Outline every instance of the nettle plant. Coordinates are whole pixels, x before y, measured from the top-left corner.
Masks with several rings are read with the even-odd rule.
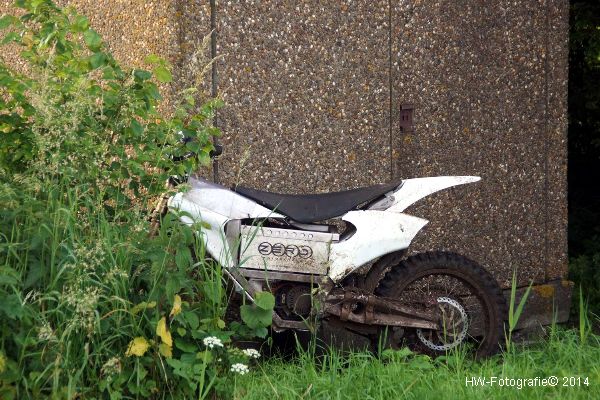
[[[202,224],[182,225],[177,215],[166,213],[154,235],[149,235],[148,206],[163,191],[168,176],[188,174],[209,163],[213,136],[220,132],[211,122],[221,101],[215,98],[198,103],[193,89],[184,90],[169,117],[160,112],[159,85],[172,81],[168,63],[157,56],[148,56],[149,70],[124,68],[115,60],[97,32],[90,28],[88,19],[69,9],[61,9],[48,0],[18,0],[19,16],[6,15],[0,18],[0,42],[18,53],[25,64],[19,73],[0,61],[0,269],[0,398],[189,398],[231,394],[231,377],[248,372],[248,365],[259,353],[234,347],[235,339],[266,335],[275,301],[270,293],[257,293],[256,304],[241,306],[242,322],[224,322],[228,295],[220,267],[206,256],[199,234]],[[175,161],[192,152],[196,156]]]
[[[164,188],[164,182],[171,175],[182,175],[210,162],[209,152],[213,149],[210,138],[220,132],[211,123],[214,112],[221,102],[216,98],[197,106],[193,90],[181,91],[173,115],[169,119],[156,110],[161,98],[156,82],[167,83],[172,80],[168,62],[152,54],[145,59],[153,70],[127,69],[120,66],[108,50],[98,33],[90,28],[88,19],[68,9],[63,11],[48,0],[19,0],[15,4],[24,10],[24,15],[18,17],[7,15],[0,18],[0,28],[4,33],[2,45],[12,44],[20,50],[20,56],[27,64],[26,72],[16,73],[0,62],[0,130],[2,137],[0,144],[0,169],[11,175],[24,173],[43,182],[50,180],[66,181],[104,200],[106,205],[118,208],[130,204],[132,199],[160,193]],[[175,162],[172,156],[180,156],[193,151],[198,156]],[[182,145],[183,136],[193,139]]]

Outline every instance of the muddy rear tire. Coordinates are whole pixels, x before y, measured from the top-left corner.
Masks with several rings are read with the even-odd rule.
[[[407,346],[415,351],[432,355],[440,355],[460,345],[466,345],[474,351],[476,357],[486,357],[497,352],[504,337],[504,325],[506,318],[506,302],[503,294],[495,279],[482,267],[473,261],[456,253],[446,252],[428,252],[412,256],[392,267],[380,282],[376,290],[376,295],[398,299],[404,302],[429,302],[429,307],[438,307],[443,316],[442,321],[443,331],[405,329],[400,343],[393,343],[397,346]]]

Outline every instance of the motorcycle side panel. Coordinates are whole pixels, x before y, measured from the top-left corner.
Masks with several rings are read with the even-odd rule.
[[[201,237],[209,254],[225,268],[231,268],[237,264],[232,258],[230,249],[226,239],[224,228],[228,221],[247,218],[283,218],[283,216],[268,209],[222,186],[200,179],[190,178],[189,182],[192,187],[188,192],[176,194],[168,200],[168,205],[170,209],[182,211],[190,215],[183,215],[179,218],[188,225],[198,221],[211,227],[200,230]]]
[[[229,247],[225,238],[224,226],[229,220],[229,218],[207,209],[202,208],[184,196],[184,193],[179,193],[169,199],[169,208],[185,213],[180,216],[180,220],[184,223],[190,225],[194,223],[200,223],[204,225],[209,225],[209,229],[202,229],[199,231],[200,237],[206,247],[206,251],[217,261],[223,266],[227,268],[234,266]]]
[[[384,211],[365,210],[367,211],[352,211],[344,215],[342,219],[356,226],[356,232],[348,239],[331,244],[329,277],[336,283],[361,266],[385,254],[408,248],[414,237],[428,222],[427,220],[400,213]]]
[[[418,178],[403,180],[403,183],[398,190],[393,193],[394,201],[391,207],[385,210],[391,212],[402,212],[411,205],[423,198],[441,190],[460,185],[477,182],[482,178],[475,176],[442,176],[438,177]]]
[[[240,262],[239,267],[245,269],[251,269],[301,273],[307,273],[321,275],[326,275],[329,267],[329,255],[331,242],[337,239],[339,235],[330,233],[288,229],[281,229],[270,227],[262,228],[254,226],[246,226],[242,225],[241,230]]]
[[[209,210],[231,219],[260,218],[282,218],[285,217],[258,204],[252,200],[248,199],[225,187],[202,179],[190,178],[189,181],[192,187],[188,192],[183,193],[183,197],[199,206],[200,209]]]

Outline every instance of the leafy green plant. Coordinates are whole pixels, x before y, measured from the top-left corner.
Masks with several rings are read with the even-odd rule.
[[[0,168],[8,175],[25,174],[30,182],[38,185],[49,180],[68,182],[97,197],[109,208],[128,206],[133,200],[159,194],[164,190],[164,182],[170,175],[182,175],[210,162],[209,152],[213,149],[210,137],[220,133],[211,123],[214,111],[222,103],[217,99],[196,105],[193,89],[183,92],[172,116],[168,118],[156,111],[161,97],[156,81],[166,84],[172,80],[169,63],[153,54],[145,59],[153,70],[127,69],[120,66],[107,49],[99,34],[90,27],[88,19],[71,11],[60,9],[50,1],[20,1],[16,3],[26,13],[18,18],[9,14],[1,18],[0,26],[5,33],[2,44],[11,43],[20,50],[20,55],[27,64],[27,72],[17,73],[0,63],[0,127],[4,139],[0,144]],[[197,155],[180,161],[175,159],[192,151]],[[193,139],[182,145],[182,137]]]
[[[511,289],[509,305],[508,320],[508,324],[507,331],[505,335],[506,339],[506,350],[509,351],[511,350],[512,340],[512,333],[516,328],[521,315],[531,290],[533,282],[531,282],[515,308],[516,300],[516,287],[517,285],[516,268],[513,270],[513,274],[511,284]]]
[[[258,353],[235,348],[235,341],[257,333],[265,335],[272,310],[272,294],[257,294],[257,305],[249,308],[247,323],[225,323],[226,285],[220,266],[208,258],[199,235],[202,224],[183,225],[175,213],[164,214],[154,235],[150,235],[149,205],[163,190],[167,176],[184,175],[208,162],[212,136],[220,133],[211,123],[214,112],[221,102],[215,99],[198,103],[193,89],[184,91],[171,116],[159,113],[159,83],[168,83],[172,78],[167,61],[154,56],[146,58],[151,70],[127,69],[117,63],[86,18],[46,0],[20,0],[21,16],[1,16],[2,43],[16,46],[28,68],[19,73],[0,62],[0,283],[0,399],[89,398],[198,398],[230,396],[236,375],[244,374]],[[192,151],[196,157],[178,159]],[[182,136],[192,139],[182,144]]]
[[[590,332],[590,322],[588,316],[587,307],[585,303],[581,285],[579,288],[579,334],[581,343],[585,343],[586,340]]]
[[[275,305],[275,298],[270,292],[259,292],[255,294],[254,303],[251,305],[246,304],[241,306],[241,315],[242,319],[247,325],[247,326],[253,330],[253,334],[260,337],[264,337],[267,335],[267,331],[266,327],[270,326],[272,321],[272,312]]]

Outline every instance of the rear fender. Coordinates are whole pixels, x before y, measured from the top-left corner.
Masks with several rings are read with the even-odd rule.
[[[439,177],[416,178],[404,180],[401,186],[393,193],[394,201],[390,207],[385,211],[401,213],[407,208],[421,199],[439,191],[455,186],[477,182],[482,178],[475,176],[441,176]]]

